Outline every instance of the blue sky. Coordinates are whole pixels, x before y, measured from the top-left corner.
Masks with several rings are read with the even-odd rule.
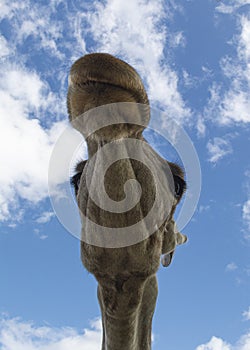
[[[239,0],[133,1],[112,0],[102,1],[59,0],[45,1],[2,1],[0,5],[0,167],[0,350],[71,350],[80,349],[97,350],[101,339],[100,312],[96,297],[96,282],[81,265],[78,240],[66,231],[53,212],[48,193],[48,169],[50,156],[56,141],[67,125],[66,97],[68,72],[73,61],[88,52],[109,52],[133,65],[141,75],[147,89],[151,104],[179,122],[192,140],[199,157],[202,177],[202,186],[199,203],[192,218],[182,231],[189,237],[189,243],[178,249],[171,267],[158,271],[159,294],[153,327],[153,350],[250,350],[250,163],[249,158],[250,94],[250,0]],[[153,141],[153,146],[169,160],[175,161],[178,157],[162,140],[149,133],[148,138]],[[55,174],[55,180],[60,182],[62,174]]]

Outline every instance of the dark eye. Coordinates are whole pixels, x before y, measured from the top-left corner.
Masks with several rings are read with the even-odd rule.
[[[73,185],[75,192],[76,197],[77,195],[80,183],[80,179],[81,179],[82,172],[80,172],[76,174],[70,179],[71,185]]]
[[[183,179],[178,176],[175,176],[174,174],[173,179],[174,177],[175,193],[175,197],[178,199],[180,199],[182,196],[186,188],[186,183]]]
[[[176,196],[180,196],[181,194],[181,188],[179,183],[175,183],[175,194]]]

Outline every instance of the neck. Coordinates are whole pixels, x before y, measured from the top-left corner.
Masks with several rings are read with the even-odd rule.
[[[140,349],[147,350],[151,350],[151,336],[152,320],[158,292],[156,276],[152,275],[145,280],[135,277],[131,277],[122,284],[114,286],[105,284],[103,287],[99,282],[98,289],[98,298],[102,313],[103,335],[102,350],[136,350]]]

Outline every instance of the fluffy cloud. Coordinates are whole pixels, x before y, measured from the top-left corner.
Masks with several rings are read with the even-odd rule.
[[[8,45],[6,39],[5,40],[4,36],[0,35],[0,58],[4,57],[5,56],[9,55],[10,51],[8,47]]]
[[[232,153],[232,148],[230,142],[227,140],[219,137],[215,137],[213,140],[208,142],[207,147],[209,156],[209,160],[210,162],[215,164],[225,156]]]
[[[89,329],[84,329],[83,333],[79,333],[74,329],[68,327],[66,328],[54,328],[46,326],[36,326],[31,322],[24,322],[18,318],[11,319],[3,318],[0,321],[0,346],[1,350],[76,350],[80,349],[99,350],[101,342],[101,323],[100,319],[92,321]]]
[[[43,127],[41,120],[37,119],[37,115],[42,119],[43,114],[55,111],[59,102],[56,97],[51,93],[46,84],[35,72],[32,72],[21,66],[6,64],[0,71],[0,128],[1,132],[0,145],[0,161],[1,165],[0,182],[0,220],[2,221],[10,219],[14,209],[16,221],[20,217],[19,198],[24,199],[33,203],[37,203],[48,196],[47,185],[47,175],[50,156],[54,144],[57,138],[66,126],[65,122],[50,122],[48,127]]]
[[[212,337],[210,341],[208,343],[201,345],[196,348],[196,350],[231,350],[231,349],[230,345],[229,345],[221,339],[216,337]]]
[[[4,0],[1,3],[0,19],[7,18],[11,21],[12,30],[15,34],[14,39],[17,44],[22,44],[25,39],[29,37],[36,38],[39,47],[50,51],[55,57],[64,58],[62,51],[58,50],[57,43],[62,37],[62,24],[59,22],[55,22],[51,21],[51,15],[55,9],[53,5],[56,4],[52,1],[50,2],[50,6],[38,7],[33,3],[31,4],[29,0],[23,1],[13,1],[9,2]]]
[[[250,231],[250,199],[249,199],[243,204],[242,211],[242,217],[245,225],[248,230]]]
[[[250,308],[249,306],[248,310],[244,311],[242,315],[244,319],[244,320],[249,321],[250,319]]]
[[[40,224],[43,224],[48,222],[52,219],[51,218],[55,216],[55,213],[53,212],[45,211],[47,212],[43,212],[41,216],[36,219],[36,222]]]
[[[149,95],[151,100],[163,107],[167,114],[181,120],[188,117],[190,113],[183,100],[178,90],[178,77],[176,72],[171,69],[164,58],[164,50],[167,45],[182,45],[184,39],[182,33],[175,33],[174,36],[169,33],[165,23],[170,11],[166,2],[155,0],[149,2],[145,0],[125,2],[122,0],[109,0],[104,3],[96,2],[93,10],[84,15],[79,15],[82,19],[77,21],[79,29],[83,36],[87,33],[92,36],[96,43],[95,50],[107,52],[120,56],[136,67],[148,87]]]
[[[196,348],[196,350],[249,350],[250,348],[250,332],[245,335],[242,336],[238,342],[234,345],[229,344],[220,338],[216,337],[212,337],[210,341],[208,343],[204,344],[201,345]]]
[[[226,267],[226,271],[228,272],[231,272],[237,270],[238,268],[238,266],[233,262],[229,263]]]
[[[235,37],[232,42],[236,47],[237,57],[232,57],[226,56],[221,61],[221,65],[222,71],[230,87],[228,88],[220,84],[214,83],[210,90],[211,97],[208,105],[205,110],[205,115],[212,120],[214,120],[220,124],[227,125],[234,123],[240,123],[242,124],[250,122],[250,103],[249,99],[250,89],[250,43],[249,39],[250,35],[250,21],[248,17],[242,15],[239,22],[240,34]]]
[[[15,0],[12,1],[2,0],[0,4],[0,21],[4,19],[8,29],[6,37],[4,39],[5,31],[3,29],[3,37],[0,37],[0,46],[5,48],[4,52],[1,50],[0,57],[6,55],[6,38],[8,41],[8,51],[11,45],[12,59],[17,62],[28,62],[29,65],[36,66],[45,67],[45,79],[50,79],[60,85],[60,90],[65,90],[65,85],[69,69],[74,60],[85,53],[85,41],[83,37],[80,38],[75,23],[76,16],[74,6],[73,9],[69,8],[70,4],[75,2],[66,2],[59,0],[51,0],[48,6],[39,2],[38,3],[31,0],[25,0],[21,1]]]
[[[226,0],[225,2],[223,1],[219,1],[219,5],[216,8],[217,11],[221,13],[227,14],[231,14],[232,13],[239,8],[245,5],[249,5],[250,4],[250,0]]]

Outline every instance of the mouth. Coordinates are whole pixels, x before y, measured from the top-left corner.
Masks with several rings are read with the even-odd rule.
[[[69,79],[69,87],[72,88],[77,88],[82,89],[90,87],[104,86],[103,85],[121,89],[126,90],[123,86],[116,84],[107,80],[101,79],[103,80],[98,80],[94,78],[85,78],[79,75],[78,77],[74,77],[73,79],[70,74]]]
[[[148,98],[142,81],[136,70],[125,62],[111,55],[102,53],[92,53],[84,56],[80,58],[72,65],[68,80],[67,106],[70,120],[74,119],[88,110],[102,105],[120,102],[131,102],[149,106]]]
[[[111,55],[103,53],[92,53],[84,56],[77,60],[71,67],[69,78],[69,87],[74,88],[80,87],[84,88],[89,86],[93,86],[100,84],[125,90],[138,98],[138,103],[148,104],[148,98],[142,81],[139,75],[135,69],[125,62]]]
[[[71,68],[68,80],[67,109],[68,108],[69,119],[75,129],[81,132],[86,139],[92,135],[96,140],[106,140],[117,139],[131,135],[138,135],[142,133],[150,118],[150,113],[148,97],[141,79],[137,72],[128,64],[108,54],[90,54],[82,57],[73,64]],[[94,110],[94,114],[90,118],[91,113],[85,118],[78,118],[88,111]],[[111,105],[110,110],[107,106],[104,113],[102,108],[96,112],[95,108],[103,105]],[[96,131],[90,134],[91,126],[96,124],[98,128]],[[116,105],[124,102],[128,104]],[[106,124],[106,127],[99,127]],[[109,122],[105,124],[105,120]],[[104,121],[104,124],[99,121]]]

